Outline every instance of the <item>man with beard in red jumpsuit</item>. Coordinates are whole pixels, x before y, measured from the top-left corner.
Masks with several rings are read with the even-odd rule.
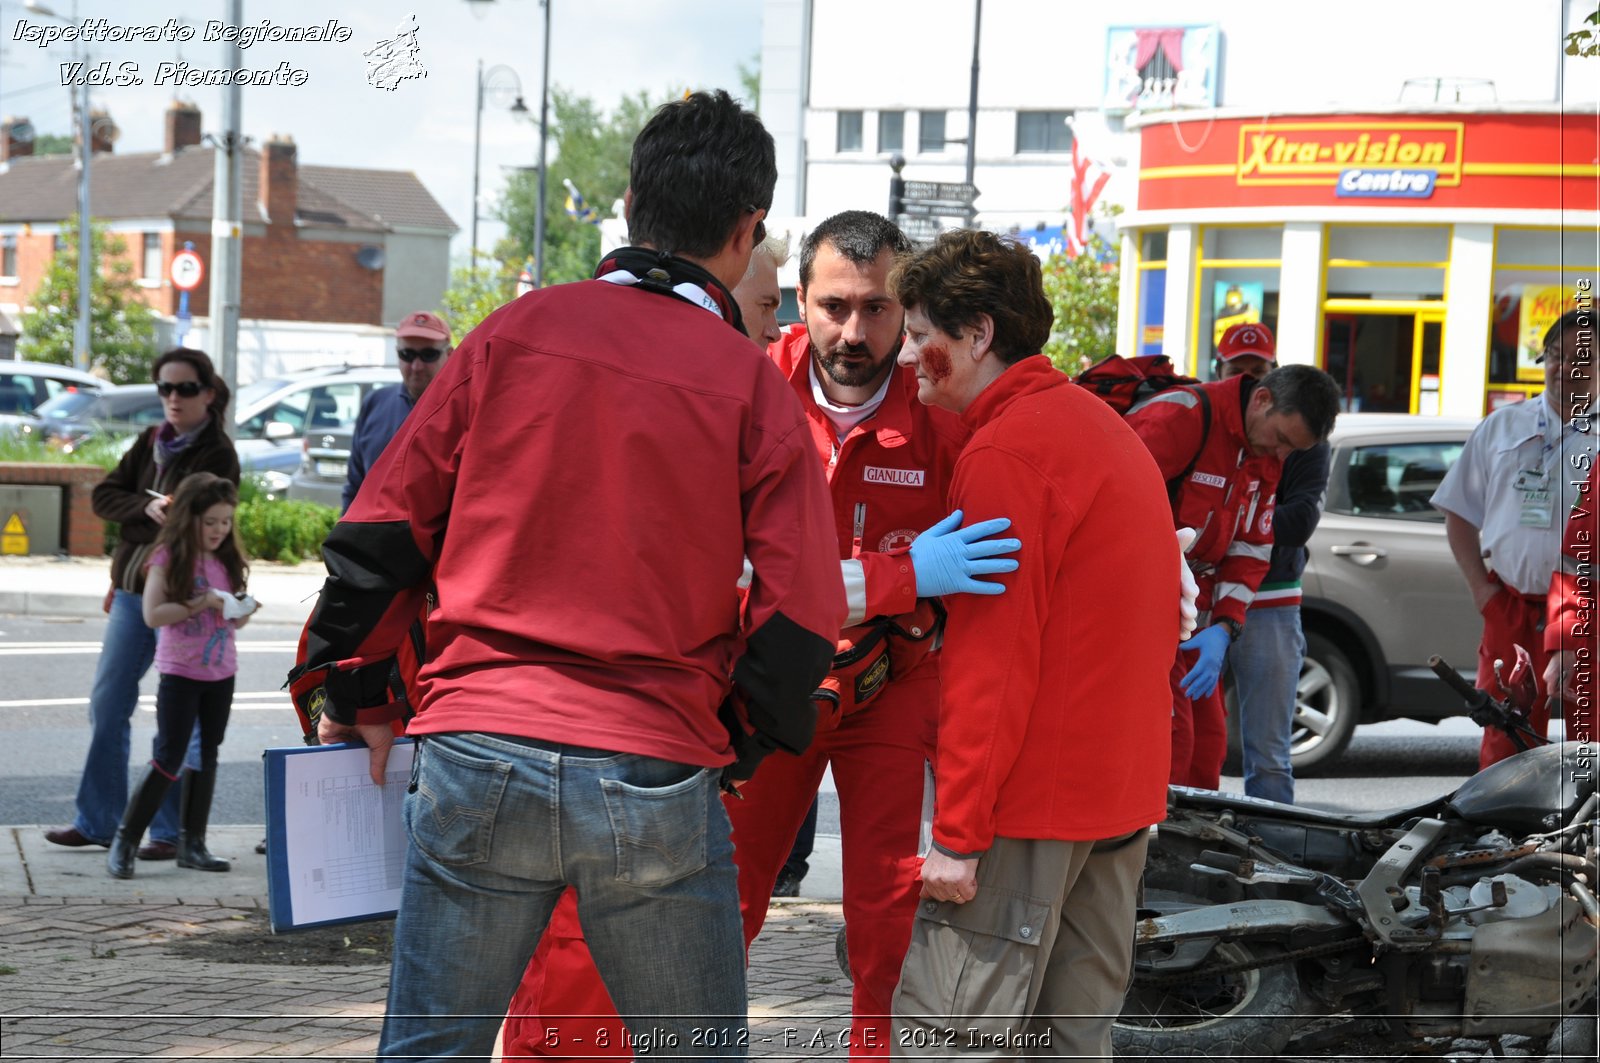
[[[1273,537],[1256,518],[1259,510],[1272,504],[1283,461],[1290,452],[1312,448],[1332,430],[1340,398],[1337,384],[1325,372],[1306,365],[1289,365],[1272,371],[1258,382],[1248,375],[1163,392],[1128,413],[1128,422],[1150,450],[1168,483],[1181,476],[1172,505],[1176,527],[1197,529],[1198,535],[1186,554],[1200,588],[1201,630],[1181,645],[1170,677],[1173,696],[1171,783],[1218,789],[1226,744],[1225,718],[1218,683],[1228,647],[1243,629],[1246,612],[1269,566]],[[1253,337],[1233,334],[1261,327],[1249,324],[1230,329],[1223,342],[1252,343]]]
[[[837,705],[820,699],[817,737],[804,755],[769,755],[758,776],[725,803],[732,823],[746,945],[762,928],[774,882],[827,769],[831,768],[839,796],[844,874],[844,909],[853,982],[852,1058],[888,1055],[890,1003],[909,941],[916,902],[925,764],[932,760],[939,690],[928,599],[952,593],[1002,593],[1000,584],[973,577],[1015,570],[1016,561],[996,556],[1018,550],[1017,540],[983,538],[1005,531],[1004,519],[960,528],[960,515],[944,511],[951,470],[967,434],[953,415],[918,403],[913,372],[894,365],[902,341],[903,315],[887,284],[895,257],[912,247],[894,224],[872,212],[848,211],[824,220],[802,243],[799,293],[805,327],[795,327],[768,351],[799,397],[830,484],[849,611],[840,645],[860,642],[872,619],[895,619],[904,635],[890,635],[890,679],[864,672],[851,678]],[[615,1047],[622,1028],[608,1010],[600,1017],[594,971],[569,937],[532,965],[506,1023],[506,1051],[558,1056],[616,1055],[618,1050],[594,1048],[597,1038]]]

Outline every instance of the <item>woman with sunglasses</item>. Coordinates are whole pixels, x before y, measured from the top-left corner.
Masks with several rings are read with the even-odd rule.
[[[93,490],[94,513],[120,525],[119,541],[112,558],[112,587],[105,606],[109,616],[90,698],[91,739],[71,825],[46,831],[45,838],[56,845],[109,847],[128,800],[131,717],[137,705],[140,681],[153,663],[156,633],[144,623],[142,603],[146,563],[166,518],[167,507],[176,485],[192,472],[209,472],[238,484],[241,470],[232,442],[221,426],[230,395],[205,352],[177,347],[157,357],[152,374],[162,401],[164,420],[141,435],[110,474]],[[150,842],[137,852],[141,859],[171,859],[178,854],[180,788],[174,788],[150,827]]]

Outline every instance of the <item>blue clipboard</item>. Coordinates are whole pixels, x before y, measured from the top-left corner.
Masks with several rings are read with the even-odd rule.
[[[415,746],[410,738],[398,738],[391,752],[385,786],[377,787],[367,776],[367,750],[363,745],[343,744],[271,748],[263,751],[269,916],[272,932],[281,933],[326,926],[392,918],[396,915],[406,840],[399,810],[407,789]]]

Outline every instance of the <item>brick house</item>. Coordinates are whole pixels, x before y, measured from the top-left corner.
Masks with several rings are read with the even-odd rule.
[[[240,360],[241,378],[294,365],[297,348],[315,349],[313,361],[374,350],[371,343],[410,310],[436,307],[449,279],[449,240],[458,228],[413,172],[302,165],[292,139],[275,135],[257,148],[246,146],[241,159],[243,222]],[[180,298],[167,276],[171,259],[188,241],[209,266],[215,149],[202,143],[201,112],[191,104],[175,100],[166,113],[164,151],[117,155],[108,137],[95,136],[91,178],[92,218],[123,239],[144,301],[162,317],[168,343]],[[49,266],[62,222],[76,212],[77,168],[72,155],[32,156],[32,136],[14,136],[27,119],[0,120],[0,334],[14,328]],[[190,296],[190,313],[204,319],[210,301],[208,268],[206,278]],[[253,359],[252,346],[274,353]],[[5,337],[0,335],[0,357],[7,357]],[[379,360],[366,352],[358,360]]]

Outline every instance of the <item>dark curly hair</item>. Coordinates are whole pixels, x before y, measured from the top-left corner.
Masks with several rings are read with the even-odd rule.
[[[991,350],[1007,365],[1040,352],[1050,335],[1054,314],[1043,288],[1041,267],[1034,253],[1018,243],[981,230],[951,230],[941,235],[928,249],[900,259],[890,277],[890,289],[906,310],[920,309],[936,327],[953,336],[976,324],[980,315],[987,314],[995,324]]]

